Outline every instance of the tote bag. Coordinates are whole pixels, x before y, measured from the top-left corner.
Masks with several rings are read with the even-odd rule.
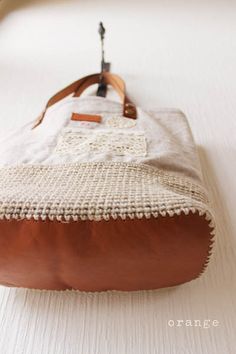
[[[123,80],[115,74],[104,73],[103,80],[117,91],[120,97],[120,102],[100,97],[82,95],[86,88],[99,82],[100,74],[90,75],[70,85],[52,97],[38,120],[0,138],[0,283],[7,286],[57,290],[74,289],[89,291],[154,289],[177,285],[199,277],[206,267],[211,251],[215,226],[213,214],[203,182],[201,168],[193,138],[187,119],[181,111],[168,109],[151,112],[135,106],[127,97]]]

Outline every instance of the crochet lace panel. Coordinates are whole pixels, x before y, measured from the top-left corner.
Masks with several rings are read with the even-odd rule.
[[[61,135],[58,140],[57,146],[54,151],[55,153],[60,155],[67,154],[80,154],[85,152],[98,153],[110,153],[114,155],[118,155],[145,156],[147,151],[146,144],[146,138],[142,132],[131,132],[131,133],[116,131],[116,132],[100,130],[96,131],[89,129],[79,129],[77,130],[65,130]]]
[[[206,192],[203,187],[195,183],[192,179],[186,178],[179,174],[169,173],[147,165],[131,163],[107,162],[77,163],[59,165],[29,165],[14,167],[5,167],[0,169],[0,218],[15,219],[34,218],[35,220],[48,218],[52,220],[68,221],[73,220],[95,220],[123,218],[146,218],[176,214],[194,212],[198,211],[200,215],[206,214],[209,220],[211,220]]]

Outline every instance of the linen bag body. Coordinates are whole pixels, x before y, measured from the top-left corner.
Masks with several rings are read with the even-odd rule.
[[[149,112],[137,107],[137,119],[124,117],[124,108],[122,103],[95,96],[68,97],[55,103],[46,110],[41,124],[34,128],[29,124],[0,138],[0,283],[9,286],[55,290],[74,289],[88,291],[153,289],[177,285],[198,277],[204,270],[209,259],[214,229],[214,223],[206,191],[203,185],[201,169],[195,145],[186,117],[180,110],[168,109]]]

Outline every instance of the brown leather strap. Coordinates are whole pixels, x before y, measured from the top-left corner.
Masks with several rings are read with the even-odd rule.
[[[118,93],[122,101],[122,103],[125,99],[125,92],[126,90],[124,81],[117,75],[105,72],[104,72],[101,77],[101,74],[96,74],[85,77],[85,80],[81,81],[74,95],[75,96],[79,97],[88,87],[94,84],[99,83],[101,79],[102,79],[105,84],[107,85],[111,85]]]
[[[68,96],[74,92],[74,97],[79,97],[83,93],[85,89],[94,84],[99,83],[101,78],[101,74],[94,74],[85,77],[74,82],[62,90],[58,92],[53,96],[48,101],[44,110],[38,119],[33,127],[34,128],[39,125],[42,121],[45,115],[47,109],[64,98]],[[102,78],[107,85],[111,85],[118,93],[123,103],[123,113],[124,117],[136,119],[137,117],[137,113],[135,105],[130,101],[126,94],[125,85],[124,81],[117,75],[106,72],[102,73]]]
[[[134,105],[130,100],[126,94],[126,90],[124,81],[117,75],[109,73],[110,72],[104,72],[102,75],[103,82],[107,85],[111,85],[118,93],[123,103],[123,115],[128,118],[131,118],[136,119],[137,117],[136,107]],[[86,78],[86,80],[82,82],[81,83],[75,93],[74,96],[78,97],[83,93],[85,89],[92,85],[100,82],[101,76],[101,74],[96,74]]]

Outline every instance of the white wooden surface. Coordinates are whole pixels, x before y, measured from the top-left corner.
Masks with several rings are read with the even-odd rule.
[[[83,75],[97,71],[99,67],[99,43],[97,33],[97,23],[102,19],[109,30],[106,43],[107,57],[113,64],[113,71],[118,73],[126,79],[131,97],[141,106],[153,109],[164,106],[181,108],[188,116],[197,143],[206,181],[210,189],[216,212],[218,228],[217,240],[214,250],[214,256],[206,273],[198,280],[176,288],[150,292],[89,294],[74,292],[44,292],[0,287],[0,354],[20,353],[81,354],[148,354],[158,353],[235,354],[235,339],[236,275],[235,270],[236,254],[236,215],[235,211],[236,189],[235,177],[236,169],[236,20],[236,5],[234,1],[192,1],[182,0],[156,1],[152,0],[138,1],[113,0],[59,1],[2,0],[0,7],[0,106],[1,130],[20,125],[36,116],[49,96],[60,88]],[[215,319],[219,321],[219,327],[170,327],[167,322],[171,320]]]

